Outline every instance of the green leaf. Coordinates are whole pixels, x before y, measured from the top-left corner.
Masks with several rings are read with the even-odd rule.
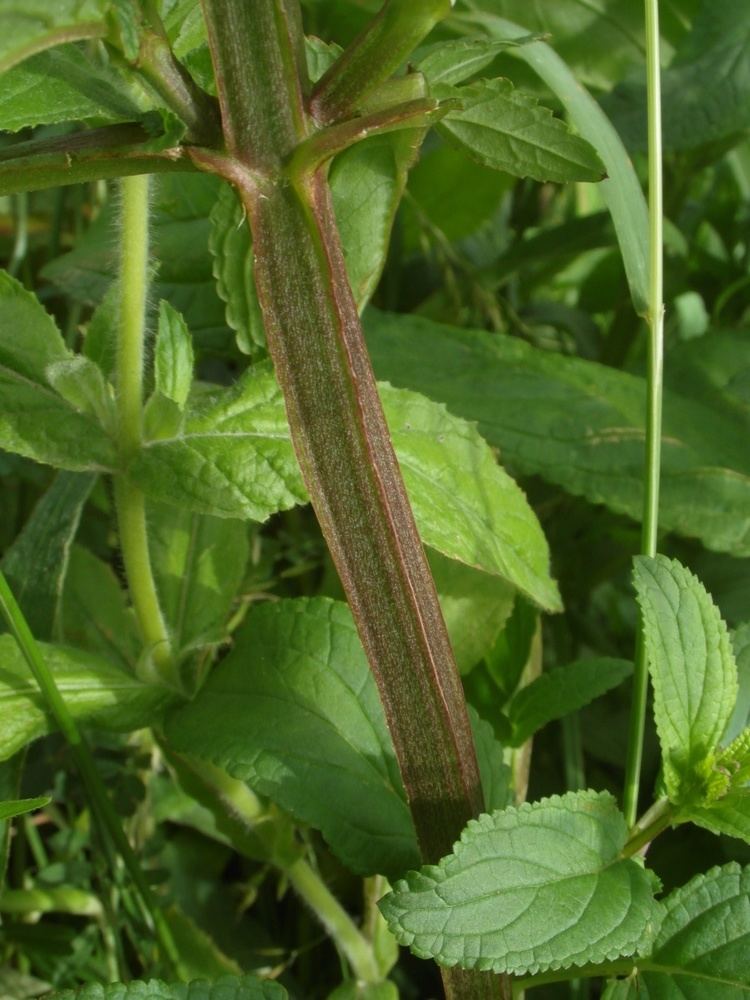
[[[743,840],[750,844],[750,789],[745,788],[731,789],[720,798],[708,805],[692,804],[679,809],[678,819],[681,822],[691,822],[717,835],[721,834]],[[717,776],[725,781],[728,776],[719,772]]]
[[[734,137],[738,140],[750,129],[750,9],[731,0],[718,0],[702,4],[692,23],[691,30],[677,50],[671,64],[662,74],[663,142],[667,150],[692,150]],[[646,83],[628,81],[617,86],[604,105],[631,149],[647,149]]]
[[[521,490],[496,462],[491,450],[471,425],[447,413],[444,408],[414,394],[381,385],[381,399],[423,541],[448,557],[503,578],[549,611],[560,608],[558,590],[549,575],[549,552],[543,533]],[[187,414],[183,435],[147,443],[129,471],[148,496],[198,512],[263,521],[273,513],[307,499],[290,442],[283,400],[268,364],[253,366],[233,387],[202,398]]]
[[[68,360],[71,356],[55,323],[36,297],[7,272],[0,271],[0,370],[6,370],[39,384],[47,384],[46,371],[48,366],[55,362]]]
[[[202,981],[168,984],[160,980],[134,981],[127,984],[119,983],[104,984],[92,983],[75,990],[62,990],[55,994],[56,1000],[286,1000],[288,995],[285,989],[277,983],[247,975],[242,977],[224,976],[210,982]]]
[[[126,595],[111,567],[84,548],[74,545],[70,553],[70,559],[63,590],[61,619],[64,642],[96,654],[128,672],[134,673],[141,649],[141,643],[133,613],[128,608]]]
[[[372,137],[351,147],[335,158],[329,173],[329,180],[335,213],[342,242],[348,276],[358,308],[362,310],[374,292],[386,261],[395,215],[405,188],[408,172],[416,158],[423,130],[407,129],[400,132]]]
[[[550,110],[538,105],[535,99],[514,89],[509,80],[498,79],[465,86],[454,91],[437,88],[436,97],[457,97],[463,102],[462,110],[449,112],[437,127],[447,141],[463,149],[486,166],[522,177],[529,177],[541,181],[600,181],[607,174],[596,152],[588,142],[572,133],[560,119],[554,118]]]
[[[659,909],[652,896],[652,877],[638,862],[618,857],[627,837],[627,826],[610,794],[587,791],[554,797],[487,815],[469,823],[451,855],[400,880],[379,905],[394,935],[418,956],[435,958],[440,964],[515,974],[533,973],[600,962],[640,952],[649,944],[659,923]]]
[[[511,770],[504,762],[502,745],[496,739],[491,725],[480,717],[472,706],[468,706],[469,717],[473,733],[483,793],[485,809],[489,812],[506,808],[512,801]]]
[[[100,125],[143,120],[143,112],[131,98],[121,79],[109,68],[94,63],[80,47],[69,45],[35,55],[3,75],[0,97],[0,129],[14,133],[26,127],[74,122],[85,124]]]
[[[47,48],[74,40],[102,36],[105,32],[104,19],[108,4],[105,0],[24,0],[2,0],[0,10],[0,74],[6,71],[13,65]]]
[[[532,18],[527,0],[514,0],[524,27],[490,13],[478,15],[476,20],[493,36],[502,39],[512,38],[520,42],[530,29],[549,33],[555,40],[555,49],[540,40],[508,51],[522,60],[539,76],[560,101],[578,133],[594,147],[606,169],[607,178],[597,187],[613,218],[635,309],[643,315],[648,306],[648,258],[649,236],[647,207],[638,177],[620,136],[601,108],[584,87],[580,75],[575,74],[565,62],[568,58],[564,46],[560,52],[560,38],[565,35],[577,45],[582,46],[586,64],[590,62],[593,53],[612,51],[612,38],[600,49],[592,39],[592,31],[598,29],[610,36],[614,25],[609,11],[592,25],[591,11],[582,6],[574,13],[568,8],[546,6],[544,14],[535,13]],[[642,31],[642,15],[630,0],[618,0],[619,13],[625,18],[637,18],[637,32]],[[582,18],[585,26],[576,31],[559,30],[561,20],[569,25]],[[612,76],[598,82],[603,89],[610,87]],[[633,36],[626,26],[620,33],[620,40]]]
[[[0,271],[0,447],[41,462],[73,470],[108,469],[115,465],[114,447],[103,430],[50,389],[49,372],[54,377],[56,366],[69,364],[73,359],[52,319],[34,296],[6,273]]]
[[[492,40],[482,36],[476,36],[440,42],[421,50],[413,65],[426,77],[430,84],[454,85],[470,78],[489,65],[499,53],[507,48],[522,43],[511,39],[503,40]]]
[[[427,554],[457,664],[462,674],[470,671],[493,646],[513,608],[515,589],[500,577],[474,569],[430,549]]]
[[[497,463],[493,453],[474,426],[450,414],[444,407],[418,395],[381,384],[379,388],[394,446],[423,541],[446,556],[501,577],[548,611],[561,608],[557,587],[549,575],[549,550],[541,528],[521,489]]]
[[[39,639],[50,639],[60,629],[61,602],[71,545],[77,531],[83,507],[92,489],[95,479],[93,475],[62,472],[58,474],[35,508],[23,529],[3,557],[2,568],[8,579],[14,594],[35,637]]]
[[[231,651],[213,671],[193,703],[170,713],[165,727],[169,741],[178,751],[202,756],[269,797],[300,819],[319,828],[337,855],[356,873],[397,873],[419,862],[416,838],[378,693],[347,606],[322,599],[277,602],[252,607]]]
[[[223,954],[211,937],[177,906],[171,905],[165,912],[165,917],[172,933],[179,954],[183,975],[190,977],[212,978],[229,974],[240,975],[242,970],[236,962]]]
[[[47,795],[42,797],[30,798],[6,801],[0,801],[0,820],[3,821],[41,808],[47,805],[51,800]]]
[[[192,339],[183,317],[167,302],[162,300],[159,305],[159,316],[155,352],[155,380],[156,390],[181,407],[185,405],[192,385],[194,361]]]
[[[148,510],[149,544],[161,605],[174,647],[179,651],[194,650],[206,645],[218,643],[225,638],[225,626],[233,601],[242,582],[249,554],[247,526],[240,521],[214,518],[170,506],[153,505]]]
[[[378,377],[417,391],[446,404],[452,413],[477,422],[480,434],[501,453],[504,462],[521,474],[541,475],[570,492],[640,520],[641,515],[646,380],[594,363],[535,348],[516,338],[441,325],[419,317],[386,315],[372,310],[367,315],[368,343]],[[660,516],[662,528],[700,539],[708,548],[750,556],[750,454],[743,443],[750,432],[750,421],[672,392],[665,392],[663,464]]]
[[[92,417],[107,432],[114,436],[116,424],[116,416],[113,387],[106,380],[100,368],[88,358],[82,355],[76,355],[66,360],[55,362],[48,366],[46,372],[48,382],[58,394],[84,416]]]
[[[163,689],[146,685],[96,655],[62,646],[40,644],[40,648],[71,714],[77,719],[91,721],[105,728],[124,732],[153,724],[170,697]],[[55,730],[56,726],[47,713],[37,685],[14,639],[7,634],[0,636],[0,760],[5,760],[31,741]]]
[[[632,673],[632,662],[625,660],[610,658],[597,658],[577,661],[569,665],[546,672],[516,693],[506,710],[512,724],[512,746],[520,746],[537,731],[553,720],[559,719],[583,707],[620,683]]]
[[[209,245],[213,260],[213,272],[218,293],[226,304],[226,319],[229,326],[235,331],[238,347],[244,353],[251,356],[266,354],[265,332],[253,274],[252,247],[249,226],[244,209],[231,186],[223,185],[210,216],[211,227]]]
[[[219,353],[227,351],[229,338],[224,315],[224,306],[216,291],[208,245],[210,227],[209,216],[220,188],[218,179],[207,174],[176,173],[159,175],[153,180],[150,219],[153,257],[161,263],[150,290],[154,301],[165,299],[183,316],[198,346]],[[116,241],[112,237],[115,221],[115,208],[109,204],[76,243],[75,248],[45,266],[41,275],[75,300],[94,307],[100,303],[111,286],[117,271]]]
[[[723,743],[729,743],[733,740],[750,725],[750,623],[744,623],[731,633],[732,646],[738,670],[738,693],[733,712],[724,735]]]
[[[638,556],[635,563],[634,581],[643,618],[644,638],[654,692],[654,713],[663,755],[665,779],[671,799],[678,803],[703,792],[692,788],[700,779],[702,768],[720,742],[732,713],[738,691],[737,672],[726,626],[702,584],[678,562],[658,556],[654,559]]]
[[[267,363],[250,368],[231,388],[202,396],[186,413],[183,433],[177,437],[147,443],[128,471],[150,498],[173,504],[198,513],[264,521],[275,511],[287,509],[307,499],[290,440],[283,399]]]
[[[23,751],[11,759],[0,762],[0,799],[16,799],[20,794],[20,788],[26,756]],[[4,889],[7,865],[9,857],[12,831],[13,824],[8,820],[2,820],[0,824],[0,893]],[[2,971],[0,969],[0,993],[5,992]]]
[[[750,869],[731,863],[698,876],[685,886],[673,892],[663,902],[664,918],[650,956],[638,960],[639,973],[650,1000],[698,999],[705,997],[721,1000],[740,1000],[750,994],[750,965],[747,960],[750,943]]]

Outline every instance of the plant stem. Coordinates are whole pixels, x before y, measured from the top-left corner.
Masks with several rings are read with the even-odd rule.
[[[283,871],[293,887],[314,913],[348,961],[356,978],[366,982],[378,982],[382,979],[372,945],[330,891],[320,876],[304,858],[295,857],[285,861],[279,854],[276,843],[277,835],[266,808],[248,786],[220,769],[199,759],[176,753],[160,737],[160,746],[184,790],[196,799],[214,815],[218,827],[231,841],[236,850],[253,859],[257,859],[258,842],[262,845],[271,864]]]
[[[356,978],[366,983],[378,983],[382,978],[371,945],[356,926],[349,915],[330,891],[325,883],[306,860],[300,859],[286,869],[285,873],[294,889],[313,911],[328,933],[344,954]]]
[[[291,179],[285,164],[316,127],[306,104],[309,87],[304,61],[300,8],[297,0],[256,0],[251,9],[244,0],[202,0],[220,102],[227,155],[203,155],[201,166],[221,174],[237,187],[252,229],[256,281],[269,347],[284,396],[295,450],[313,506],[340,576],[379,689],[424,860],[431,863],[448,853],[467,821],[483,809],[482,790],[463,692],[434,585],[392,447],[349,281],[324,170]],[[497,997],[509,992],[508,978],[442,969],[446,995],[464,1000]],[[347,64],[363,86],[360,70],[379,61],[366,31],[363,56]],[[423,5],[400,2],[390,8],[420,18]],[[427,32],[436,19],[421,19]]]
[[[644,814],[631,830],[629,838],[621,852],[621,857],[630,857],[638,852],[674,822],[675,818],[675,810],[668,798],[661,798]]]
[[[121,179],[120,315],[117,342],[117,427],[120,456],[123,467],[137,454],[142,442],[144,342],[149,260],[148,227],[149,177],[144,175]],[[145,500],[143,493],[127,479],[127,472],[115,476],[114,489],[121,549],[130,592],[141,636],[160,680],[179,689],[179,684],[172,658],[171,644],[161,610],[151,567],[146,521]]]
[[[649,307],[648,311],[649,341],[646,434],[646,466],[641,548],[642,554],[653,557],[657,550],[662,422],[663,339],[664,306],[663,301],[663,203],[659,21],[658,0],[645,0],[648,99],[649,189]],[[633,826],[637,815],[648,690],[648,670],[645,646],[641,629],[637,640],[632,705],[625,781],[624,812],[628,825]]]
[[[158,943],[166,962],[179,974],[180,968],[179,956],[169,928],[159,907],[152,894],[147,880],[121,825],[120,818],[112,804],[95,764],[92,754],[63,698],[8,584],[4,575],[0,570],[0,608],[38,685],[49,711],[67,742],[80,773],[93,811],[116,847],[137,890],[147,919],[153,925]]]

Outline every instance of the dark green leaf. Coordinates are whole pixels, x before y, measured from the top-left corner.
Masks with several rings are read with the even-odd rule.
[[[481,435],[501,452],[504,462],[524,474],[539,474],[573,493],[640,520],[642,509],[642,473],[645,450],[645,380],[602,365],[534,348],[517,338],[453,328],[412,316],[393,316],[372,312],[368,314],[369,345],[378,376],[445,403],[451,412],[477,422]],[[663,468],[660,519],[663,528],[700,539],[707,547],[750,556],[750,454],[744,445],[750,423],[672,392],[666,392],[662,458]]]
[[[670,894],[664,901],[665,916],[651,954],[637,963],[649,1000],[699,1000],[704,997],[719,1000],[741,1000],[750,994],[750,965],[747,960],[750,943],[750,871],[732,863],[698,876],[685,886]]]
[[[252,976],[225,976],[211,982],[195,981],[188,984],[182,983],[168,984],[160,980],[134,981],[127,984],[115,983],[104,985],[96,983],[86,985],[76,990],[63,990],[55,994],[56,1000],[287,1000],[286,990],[279,984]]]
[[[176,750],[202,756],[248,783],[302,820],[320,828],[334,851],[356,872],[398,873],[418,862],[416,839],[378,693],[347,606],[326,599],[283,601],[252,607],[230,653],[214,670],[193,703],[172,713],[167,721],[167,737]]]
[[[37,505],[22,531],[3,557],[2,566],[17,600],[35,637],[39,639],[51,639],[60,629],[61,603],[71,545],[77,531],[82,510],[96,479],[92,474],[79,474],[60,472]]]
[[[469,705],[469,716],[473,734],[482,785],[485,809],[489,812],[506,808],[512,802],[511,777],[510,768],[504,763],[502,746],[496,739],[491,725],[479,717],[475,710]]]
[[[249,553],[247,526],[240,521],[214,518],[170,506],[152,506],[148,515],[150,548],[162,608],[174,647],[180,651],[196,649],[204,645],[219,642],[225,638],[225,625],[233,601],[242,581]]]
[[[111,567],[99,559],[86,549],[74,545],[70,553],[70,560],[64,586],[62,604],[62,633],[66,642],[98,655],[129,672],[134,672],[141,648],[134,616],[127,606],[126,596]]]
[[[569,665],[546,672],[516,693],[506,710],[512,725],[512,745],[520,746],[537,731],[550,722],[578,710],[620,683],[633,672],[631,661],[609,658],[578,660]]]
[[[723,743],[728,743],[734,740],[744,730],[750,725],[750,622],[741,625],[731,633],[732,646],[738,670],[738,693],[732,715],[724,735]]]
[[[438,127],[448,141],[462,148],[487,166],[521,177],[530,177],[540,181],[600,181],[606,176],[606,171],[593,147],[585,140],[573,134],[561,120],[554,118],[551,111],[537,104],[536,99],[515,90],[509,80],[492,80],[470,85],[445,93],[438,89],[437,96],[455,96],[462,101],[462,110],[450,112]]]
[[[40,644],[40,650],[55,678],[57,686],[73,718],[91,721],[107,729],[125,731],[153,724],[170,698],[163,689],[143,683],[97,656],[67,647]],[[47,713],[42,696],[23,656],[11,635],[1,635],[0,643],[0,760],[5,760],[31,741],[55,730],[56,726]]]
[[[641,951],[650,943],[661,916],[652,895],[653,880],[638,862],[618,857],[627,837],[627,827],[611,795],[589,792],[571,793],[487,815],[469,823],[452,853],[438,864],[408,874],[379,905],[397,939],[421,957],[433,957],[443,965],[521,974],[602,962]]]
[[[663,141],[667,150],[692,150],[736,136],[737,140],[750,129],[750,9],[731,0],[712,0],[702,4],[690,31],[677,51],[671,64],[662,74]],[[630,147],[639,150],[647,147],[646,98],[646,83],[626,82],[617,86],[605,106]]]
[[[418,70],[425,75],[430,84],[452,85],[463,82],[478,73],[492,62],[499,53],[510,46],[522,43],[514,40],[494,40],[480,36],[447,41],[442,41],[421,51],[414,64]]]

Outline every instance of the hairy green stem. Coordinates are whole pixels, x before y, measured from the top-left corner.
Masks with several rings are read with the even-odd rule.
[[[646,437],[646,465],[641,550],[644,555],[655,556],[657,548],[661,452],[663,375],[663,203],[660,57],[658,0],[645,0],[648,98],[649,214],[649,305],[648,313],[649,337]],[[642,628],[637,641],[623,808],[628,825],[633,826],[637,816],[648,692],[648,668]]]
[[[148,288],[149,250],[148,236],[149,178],[143,175],[122,179],[121,185],[120,304],[116,370],[118,447],[123,468],[137,454],[142,442],[143,416],[143,378],[146,305]],[[158,677],[172,686],[179,687],[169,636],[160,606],[150,560],[144,495],[122,472],[115,477],[114,490],[121,550],[134,610],[144,644]]]
[[[621,852],[621,857],[630,857],[639,852],[661,833],[675,822],[675,810],[668,798],[662,798],[655,802],[651,807],[631,829],[629,838]]]
[[[179,956],[168,925],[158,904],[154,898],[145,875],[121,825],[120,818],[112,803],[94,762],[93,756],[63,698],[8,584],[4,575],[0,570],[0,608],[40,690],[47,707],[69,746],[72,755],[81,775],[91,807],[100,824],[115,846],[138,892],[146,917],[153,925],[158,943],[166,962],[179,974],[180,970]]]

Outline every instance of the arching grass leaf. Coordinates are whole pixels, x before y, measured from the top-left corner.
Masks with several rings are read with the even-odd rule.
[[[2,0],[0,7],[0,74],[37,52],[65,42],[100,36],[105,33],[105,15],[109,4],[106,0],[24,0]]]

